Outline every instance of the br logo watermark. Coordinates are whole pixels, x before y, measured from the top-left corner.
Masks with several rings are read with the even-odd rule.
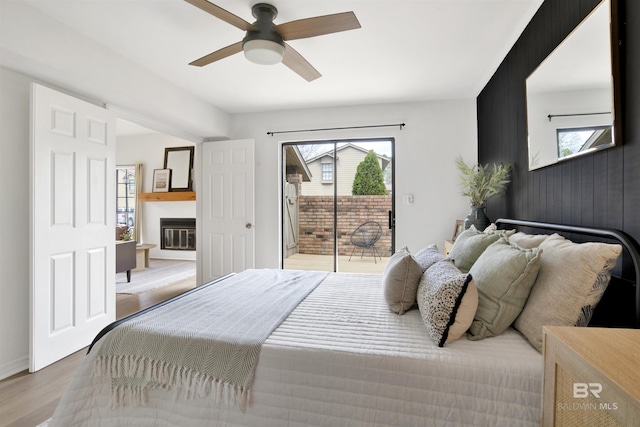
[[[573,383],[573,398],[586,398],[591,395],[599,400],[603,386],[599,383]]]
[[[618,403],[602,402],[594,403],[587,401],[585,402],[557,403],[557,410],[576,411],[586,411],[605,410],[609,411],[618,409]],[[603,390],[603,387],[601,383],[573,383],[573,399],[585,399],[591,397],[598,399],[601,399],[601,394]]]

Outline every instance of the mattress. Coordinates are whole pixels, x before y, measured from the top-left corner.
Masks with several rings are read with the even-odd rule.
[[[211,399],[174,400],[173,394],[150,389],[145,406],[110,407],[111,389],[109,382],[92,376],[95,347],[82,364],[55,412],[49,427],[66,426],[369,426],[538,426],[540,422],[543,358],[516,330],[510,329],[500,336],[478,341],[469,341],[464,337],[439,349],[428,337],[418,310],[412,310],[401,316],[390,312],[384,301],[379,275],[331,273],[289,316],[267,339],[261,351],[248,407],[244,412],[235,406],[212,403]],[[173,303],[179,309],[180,300]]]

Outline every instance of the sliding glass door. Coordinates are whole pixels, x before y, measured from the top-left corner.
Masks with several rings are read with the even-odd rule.
[[[282,194],[282,267],[286,269],[381,273],[394,247],[394,232],[393,215],[394,207],[393,178],[394,148],[392,139],[319,141],[299,143],[287,143],[282,146],[283,171]]]

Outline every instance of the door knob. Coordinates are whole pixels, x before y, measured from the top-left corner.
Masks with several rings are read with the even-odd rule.
[[[250,229],[254,226],[250,223],[248,223],[244,226],[248,229]]]

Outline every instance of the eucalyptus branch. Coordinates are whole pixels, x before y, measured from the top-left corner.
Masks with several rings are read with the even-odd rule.
[[[461,175],[460,175],[462,190],[462,195],[469,197],[470,201],[473,206],[482,206],[491,197],[504,193],[506,187],[510,181],[511,165],[507,164],[493,165],[493,166],[477,164],[471,166],[467,165],[461,157],[456,158],[456,165]]]

